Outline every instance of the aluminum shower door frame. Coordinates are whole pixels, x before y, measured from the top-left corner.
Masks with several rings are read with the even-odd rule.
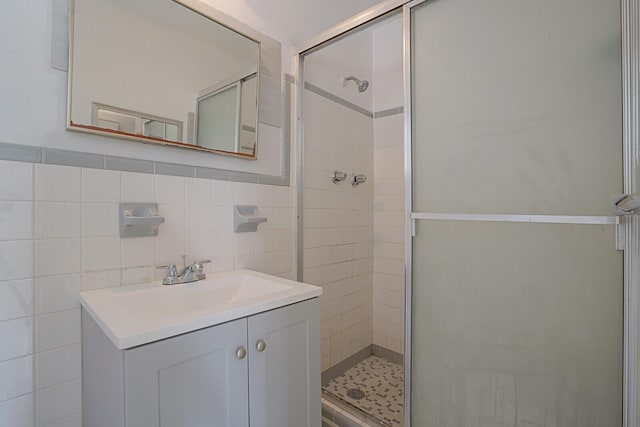
[[[373,21],[398,8],[402,8],[403,20],[404,119],[405,215],[405,309],[404,336],[405,427],[411,427],[411,401],[412,273],[412,238],[413,234],[412,203],[412,141],[411,28],[411,9],[429,0],[387,0],[294,47],[293,67],[296,78],[293,112],[297,115],[293,123],[293,133],[296,137],[296,186],[295,213],[297,221],[296,255],[297,261],[297,280],[303,281],[303,237],[304,149],[303,108],[304,56],[347,34],[352,30]],[[620,218],[624,234],[624,326],[623,339],[624,343],[623,382],[623,427],[636,427],[639,421],[638,406],[638,367],[640,318],[640,218],[634,215]],[[640,86],[640,0],[621,0],[623,127],[623,187],[626,194],[640,191],[640,184],[637,170],[640,151],[638,147],[640,103],[638,91]]]
[[[619,217],[576,217],[533,215],[469,215],[413,213],[412,156],[412,107],[411,38],[412,34],[411,13],[413,8],[431,0],[414,0],[403,5],[404,57],[405,151],[405,203],[406,223],[405,246],[405,315],[405,426],[411,426],[411,365],[412,261],[412,240],[414,233],[414,219],[474,220],[479,221],[564,223],[620,224],[623,237],[622,247],[624,251],[623,354],[623,427],[638,427],[638,347],[640,327],[640,230],[640,218],[635,215]],[[622,59],[623,145],[623,187],[625,193],[631,194],[640,191],[637,170],[640,151],[638,143],[640,102],[638,98],[638,89],[640,82],[640,0],[620,0],[621,10]]]

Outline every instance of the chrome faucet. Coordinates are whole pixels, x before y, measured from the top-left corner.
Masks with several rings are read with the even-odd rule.
[[[211,262],[210,260],[200,260],[186,266],[179,272],[174,264],[162,265],[156,268],[166,268],[166,275],[162,281],[163,285],[171,285],[192,282],[202,280],[206,278],[204,271],[204,264]]]

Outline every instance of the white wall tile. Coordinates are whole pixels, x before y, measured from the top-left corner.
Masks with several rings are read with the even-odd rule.
[[[256,269],[255,258],[255,254],[249,254],[245,255],[236,255],[234,259],[234,267],[231,269]]]
[[[29,163],[17,162],[0,160],[0,200],[22,200],[24,201],[33,199],[33,164]]]
[[[121,267],[121,239],[117,237],[106,237],[104,238],[86,238],[82,240],[82,272],[93,271],[107,270]]]
[[[185,237],[185,252],[188,256],[187,263],[200,259],[210,259],[212,251],[211,248],[211,238],[210,233],[187,233]]]
[[[10,427],[33,427],[35,424],[34,403],[33,394],[28,394],[13,399],[2,402],[0,402],[0,425]]]
[[[229,206],[233,204],[235,199],[235,187],[233,182],[225,181],[221,181],[213,180],[211,183],[211,204],[214,206]]]
[[[255,233],[239,233],[235,235],[235,250],[234,252],[236,257],[243,257],[249,255],[255,254]]]
[[[0,322],[0,343],[3,343],[0,347],[0,361],[6,360],[27,355],[32,353],[32,341],[33,321],[31,317]]]
[[[36,239],[67,238],[76,238],[81,236],[81,203],[59,202],[35,202],[35,228],[34,233]]]
[[[82,203],[82,237],[119,237],[119,205],[116,203]]]
[[[273,206],[273,186],[267,185],[255,185],[256,197],[256,203],[259,208],[268,208]]]
[[[202,206],[193,205],[185,207],[185,231],[188,233],[208,233],[213,230],[211,226],[212,216],[212,208],[209,206]]]
[[[80,309],[69,310],[36,316],[36,330],[35,341],[36,351],[40,352],[79,343],[81,338],[81,334]]]
[[[156,200],[158,204],[180,204],[184,205],[185,201],[185,178],[172,176],[156,175]]]
[[[161,277],[164,277],[164,274],[160,274],[156,280],[156,270],[160,273],[163,273],[167,270],[157,269],[154,264],[153,266],[126,268],[122,269],[122,286],[146,283],[151,282],[157,280]]]
[[[214,232],[211,234],[212,250],[212,257],[215,259],[229,257],[233,258],[233,254],[235,253],[235,234],[229,230],[225,232]]]
[[[80,276],[77,272],[76,274],[41,277],[35,279],[36,305],[36,314],[48,313],[78,308],[79,304],[77,298],[77,294],[80,290],[81,283]]]
[[[155,261],[155,237],[139,237],[137,238],[130,238],[120,239],[121,243],[121,265],[123,268],[144,266],[153,265]]]
[[[211,180],[192,178],[187,178],[185,184],[185,204],[193,206],[210,206],[211,202]]]
[[[227,232],[233,232],[233,209],[231,205],[226,206],[217,206],[212,208],[211,213],[212,217],[211,221],[211,225],[212,231]]]
[[[291,271],[292,261],[292,257],[291,252],[287,251],[281,252],[273,252],[273,274],[279,274],[286,273]]]
[[[155,202],[155,176],[151,174],[136,173],[130,172],[122,172],[121,177],[121,202]]]
[[[82,201],[87,202],[112,203],[116,203],[120,202],[121,194],[121,172],[115,171],[92,169],[82,169]]]
[[[33,205],[31,201],[0,201],[0,240],[11,240],[30,239],[34,236],[32,231]]]
[[[90,290],[107,288],[120,286],[121,282],[121,269],[111,269],[113,270],[108,270],[93,272],[83,272],[81,279],[81,290]]]
[[[183,204],[158,204],[158,210],[159,214],[165,217],[165,222],[159,226],[158,232],[158,236],[165,236],[178,233],[183,234],[185,231],[185,208]]]
[[[36,368],[36,386],[37,390],[81,377],[81,352],[80,345],[78,344],[39,353],[36,356],[35,370]]]
[[[273,188],[273,207],[281,207],[286,208],[290,207],[290,200],[292,191],[290,187],[277,186]]]
[[[26,280],[10,281],[0,282],[0,321],[29,316],[33,314],[33,282],[30,278]]]
[[[17,241],[0,241],[0,281],[17,279],[30,278],[33,274],[33,243],[29,240],[21,240]]]
[[[182,232],[170,235],[158,236],[156,239],[156,264],[167,264],[171,263],[176,265],[181,264],[181,256],[185,254],[185,236]]]
[[[33,375],[32,377],[32,356],[25,356],[23,357],[0,362],[0,378],[3,378],[0,382],[0,401],[6,400],[32,392]]]
[[[255,233],[255,251],[257,254],[262,253],[269,253],[273,252],[273,231],[259,231]]]
[[[81,411],[81,381],[79,379],[66,382],[38,391],[36,401],[36,418],[38,427],[44,427],[62,420]]]
[[[256,185],[248,183],[236,182],[235,185],[235,196],[234,203],[241,205],[256,205],[256,196],[255,189]]]
[[[35,164],[35,200],[40,201],[56,201],[77,202],[81,202],[81,169],[73,167],[43,164]]]
[[[80,239],[50,239],[46,240],[35,240],[35,260],[36,276],[43,276],[56,275],[79,272],[81,264],[81,243]]]
[[[62,419],[58,421],[51,424],[47,424],[42,427],[82,427],[82,414],[78,413]]]
[[[290,210],[287,208],[273,208],[273,216],[272,227],[274,230],[285,229],[291,229],[290,223],[291,219],[290,214]]]
[[[253,269],[257,271],[262,272],[266,274],[274,274],[273,267],[273,253],[257,253],[254,257],[254,265]]]

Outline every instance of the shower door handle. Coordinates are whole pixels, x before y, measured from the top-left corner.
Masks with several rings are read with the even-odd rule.
[[[635,192],[630,194],[619,194],[611,196],[611,202],[610,206],[613,213],[620,216],[626,215],[639,214],[638,209],[640,209],[640,198]]]

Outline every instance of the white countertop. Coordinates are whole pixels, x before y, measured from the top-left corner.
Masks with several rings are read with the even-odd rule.
[[[320,296],[323,292],[320,287],[314,286],[248,270],[237,270],[226,272],[209,274],[206,280],[184,284],[172,285],[162,285],[160,281],[147,284],[80,292],[79,297],[82,306],[91,316],[118,349],[126,349],[173,336],[222,323]]]

